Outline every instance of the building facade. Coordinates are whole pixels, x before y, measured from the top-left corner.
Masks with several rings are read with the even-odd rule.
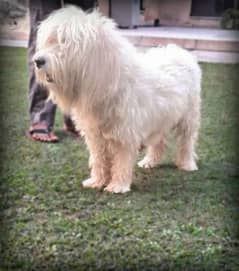
[[[223,14],[227,9],[232,8],[239,9],[239,0],[120,0],[122,1],[114,0],[98,0],[99,7],[105,15],[113,17],[116,21],[119,20],[119,25],[122,24],[121,21],[130,20],[129,15],[129,9],[131,12],[132,25],[142,25],[140,26],[151,25],[178,26],[198,27],[220,28],[220,21]],[[122,15],[128,15],[126,17]]]

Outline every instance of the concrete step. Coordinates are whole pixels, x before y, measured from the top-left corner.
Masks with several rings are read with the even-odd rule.
[[[125,36],[137,46],[143,49],[163,45],[170,43],[175,43],[191,51],[195,55],[197,56],[198,60],[202,62],[223,63],[239,63],[239,31],[235,31],[216,29],[171,27],[142,27],[135,29],[131,29],[119,30],[121,34]],[[0,46],[27,47],[27,39],[22,39],[14,40],[10,39],[0,39]]]
[[[196,50],[192,50],[192,52],[197,58],[199,62],[216,63],[235,64],[239,63],[239,53],[233,52],[222,52],[208,51]]]
[[[137,46],[140,47],[153,47],[161,45],[165,45],[170,43],[174,43],[184,48],[191,50],[205,51],[228,52],[239,52],[239,31],[230,30],[199,28],[168,27],[158,26],[160,27],[140,27],[136,29],[126,29],[119,31]]]
[[[13,47],[20,47],[27,48],[28,46],[28,41],[26,39],[22,40],[5,39],[0,39],[0,46]]]

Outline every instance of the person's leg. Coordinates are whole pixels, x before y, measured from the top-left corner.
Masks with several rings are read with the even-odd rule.
[[[29,5],[30,13],[30,31],[28,51],[29,82],[29,100],[30,104],[29,108],[30,118],[31,126],[30,124],[29,134],[31,138],[37,140],[50,142],[54,142],[58,141],[58,137],[51,131],[53,127],[54,123],[56,109],[56,105],[51,102],[52,101],[47,101],[48,94],[47,89],[37,83],[36,81],[33,62],[32,63],[32,58],[35,52],[36,42],[37,27],[40,21],[44,19],[49,13],[55,9],[60,7],[59,3],[52,1],[48,1],[50,2],[47,6],[45,0],[43,6],[43,1],[35,1],[30,1]]]
[[[94,7],[95,1],[96,0],[66,1],[57,0],[53,1],[45,1],[38,0],[34,1],[30,1],[29,5],[30,13],[30,29],[29,46],[28,55],[29,77],[29,95],[30,105],[29,109],[31,122],[31,126],[29,130],[29,134],[31,138],[37,140],[50,142],[54,142],[58,141],[58,137],[51,131],[54,125],[56,107],[57,106],[50,101],[47,101],[48,94],[47,89],[37,83],[35,77],[34,66],[31,60],[35,52],[36,45],[37,25],[52,11],[61,7],[61,3],[63,2],[66,4],[74,4],[80,6],[82,9],[87,10]],[[76,130],[72,121],[69,116],[64,116],[64,129],[69,132],[76,134],[78,134]]]

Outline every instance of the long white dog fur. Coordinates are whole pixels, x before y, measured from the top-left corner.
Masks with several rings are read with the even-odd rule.
[[[146,147],[146,156],[137,164],[144,168],[150,168],[159,164],[169,132],[173,131],[176,138],[177,147],[176,164],[178,168],[189,171],[197,170],[195,146],[197,141],[200,122],[200,96],[201,72],[198,64],[191,54],[175,45],[168,45],[167,47],[150,49],[147,53],[141,52],[118,32],[113,21],[103,16],[96,10],[88,14],[72,5],[54,12],[40,24],[37,39],[37,50],[33,59],[36,65],[36,76],[38,81],[49,89],[50,97],[64,112],[71,115],[75,122],[77,128],[84,133],[86,143],[90,152],[91,170],[91,177],[83,182],[84,187],[102,188],[106,191],[117,193],[124,193],[130,190],[134,164],[141,146]]]

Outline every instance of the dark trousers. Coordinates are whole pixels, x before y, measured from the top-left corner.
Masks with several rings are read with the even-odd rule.
[[[47,101],[48,96],[48,92],[46,88],[36,82],[35,74],[34,69],[34,65],[32,61],[33,56],[35,52],[36,44],[37,25],[52,11],[61,7],[61,1],[41,1],[35,0],[33,1],[29,1],[30,21],[30,32],[28,46],[28,56],[29,78],[29,101],[30,103],[29,108],[31,123],[33,124],[40,123],[45,123],[50,130],[53,127],[55,118],[56,106],[52,101]]]
[[[48,96],[48,92],[46,88],[36,82],[34,67],[32,60],[36,47],[36,43],[37,27],[40,22],[44,19],[54,10],[61,8],[61,4],[63,1],[59,0],[35,0],[33,1],[29,1],[30,19],[30,32],[28,46],[28,57],[29,79],[29,101],[30,103],[29,108],[30,118],[31,124],[42,123],[46,125],[48,129],[52,129],[54,124],[56,109],[56,105],[51,101],[47,100]],[[92,8],[94,5],[94,0],[86,0],[79,1],[64,1],[65,5],[66,4],[74,4],[80,6],[85,10]],[[67,126],[71,125],[72,123],[69,117],[64,116],[64,121]]]

